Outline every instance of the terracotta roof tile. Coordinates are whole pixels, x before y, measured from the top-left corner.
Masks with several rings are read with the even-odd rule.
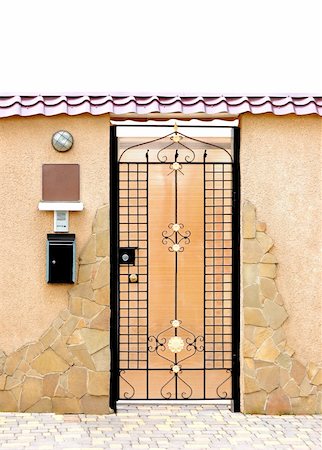
[[[272,113],[276,115],[294,114],[298,115],[317,114],[322,116],[322,97],[304,96],[176,96],[154,95],[150,96],[124,95],[67,95],[55,96],[51,95],[23,96],[0,96],[0,117],[42,115],[51,116],[61,114],[76,115],[86,113],[97,115],[109,113],[123,116],[130,113],[140,115],[146,115],[152,113],[170,114],[177,113],[194,115],[201,113],[212,116],[223,113],[235,116],[248,112],[255,114]]]

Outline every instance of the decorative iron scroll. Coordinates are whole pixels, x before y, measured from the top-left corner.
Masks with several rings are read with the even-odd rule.
[[[180,155],[181,158],[182,156],[179,152],[184,149],[185,153],[186,153],[183,157],[185,161],[185,162],[190,163],[194,161],[195,157],[195,152],[186,145],[180,142],[183,138],[185,136],[180,133],[180,135],[177,131],[175,131],[174,135],[169,138],[173,141],[171,143],[159,150],[157,154],[157,158],[159,162],[165,163],[168,161],[168,157],[165,153],[169,148],[176,144],[178,145],[175,149],[175,156],[174,158],[176,162]]]
[[[216,389],[216,392],[218,396],[218,398],[222,399],[226,399],[228,397],[228,393],[225,391],[222,392],[222,394],[220,394],[220,390],[225,384],[232,376],[232,369],[226,369],[226,373],[229,373],[229,376],[226,378],[224,380]]]
[[[181,397],[184,399],[189,399],[192,395],[193,392],[191,386],[178,374],[182,374],[183,370],[182,363],[196,354],[196,352],[202,352],[204,349],[204,337],[200,335],[196,336],[192,332],[181,325],[182,321],[175,319],[170,322],[171,326],[162,331],[157,336],[151,335],[148,339],[149,344],[148,347],[149,352],[154,352],[163,359],[170,363],[169,367],[171,375],[170,379],[164,384],[160,390],[161,396],[165,399],[171,399],[173,393],[169,392],[164,392],[165,388],[169,385],[172,380],[178,379],[187,386],[189,391],[181,393]],[[179,360],[178,355],[184,350],[192,353],[180,359]],[[161,353],[167,350],[174,354],[174,358],[170,358]],[[163,335],[170,330],[174,330],[174,335],[168,338]],[[177,332],[182,330],[187,334],[183,339]]]
[[[185,163],[191,163],[195,161],[196,157],[196,150],[199,154],[200,149],[206,159],[207,153],[207,149],[220,150],[224,152],[228,157],[230,162],[232,162],[232,156],[227,149],[221,146],[195,138],[188,136],[183,133],[178,131],[178,127],[175,123],[174,127],[174,131],[161,137],[137,144],[131,146],[127,148],[120,154],[119,161],[121,162],[124,154],[129,151],[144,146],[145,148],[150,144],[154,144],[167,139],[167,144],[157,151],[155,159],[161,163],[165,163],[173,161],[178,164],[178,159]],[[189,147],[189,143],[194,143],[201,144],[199,149],[193,149]],[[151,147],[146,151],[149,152],[153,148]],[[148,161],[148,152],[146,156]],[[184,139],[185,143],[182,143]]]
[[[231,396],[231,343],[230,339],[231,329],[231,245],[230,238],[232,218],[232,170],[233,156],[225,148],[184,135],[175,124],[173,132],[162,137],[134,145],[121,152],[119,157],[120,175],[120,228],[120,243],[127,246],[138,245],[138,264],[139,284],[127,286],[128,274],[123,267],[120,273],[120,325],[119,364],[120,398],[127,400],[136,399],[185,400],[196,398],[215,398],[228,400]],[[182,271],[189,265],[185,259],[190,253],[190,243],[198,238],[191,223],[180,223],[182,208],[180,203],[189,180],[183,180],[194,176],[194,171],[200,178],[200,189],[203,181],[203,204],[204,248],[200,248],[200,257],[204,257],[203,299],[200,288],[200,304],[203,300],[204,311],[198,310],[201,315],[197,330],[192,324],[185,328],[180,320],[182,307],[193,304],[195,293],[189,299],[189,284],[182,292]],[[173,305],[158,317],[158,311],[153,309],[158,302],[157,286],[149,290],[149,229],[148,225],[149,209],[154,193],[154,174],[165,177],[164,184],[172,187],[167,191],[171,198],[171,209],[165,201],[164,206],[171,210],[171,214],[158,231],[160,241],[170,253],[166,259],[171,265],[171,272],[166,272],[171,276],[170,302],[173,296]],[[167,328],[163,324],[158,330],[154,328],[166,315],[165,324],[172,318]],[[149,300],[153,295],[154,301],[149,311]],[[148,193],[152,183],[152,198]],[[225,146],[228,139],[224,138]],[[161,290],[160,297],[165,293]]]
[[[170,240],[171,245],[167,248],[171,252],[184,252],[184,247],[179,244],[183,241],[187,246],[190,242],[191,231],[187,230],[183,235],[179,230],[184,228],[184,225],[182,223],[176,224],[178,223],[169,223],[168,228],[173,231],[169,231],[165,230],[162,233],[162,238],[163,236],[162,242],[164,245],[168,245]]]
[[[125,374],[126,371],[121,369],[119,375],[122,380],[130,387],[131,391],[129,392],[124,392],[123,395],[125,399],[129,400],[133,398],[135,394],[135,388],[126,380],[122,374]]]

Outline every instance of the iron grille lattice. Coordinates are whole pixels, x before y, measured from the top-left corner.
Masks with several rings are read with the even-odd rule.
[[[119,287],[118,302],[119,324],[119,353],[120,399],[182,399],[231,398],[232,344],[232,272],[233,162],[231,154],[225,148],[192,138],[194,149],[190,149],[182,139],[191,139],[175,130],[173,134],[131,147],[121,153],[119,164],[119,247],[137,247],[135,270],[138,276],[138,283],[129,283],[130,268],[126,266],[119,267]],[[173,360],[161,355],[170,339],[161,335],[165,331],[171,330],[171,326],[155,336],[149,332],[149,188],[152,179],[149,175],[149,168],[156,164],[167,167],[166,177],[175,172],[175,219],[162,234],[163,243],[175,254],[176,262],[180,252],[185,249],[175,240],[179,236],[183,243],[190,244],[191,231],[182,232],[185,226],[189,230],[189,224],[182,224],[177,216],[177,176],[184,176],[185,166],[193,166],[200,169],[204,188],[203,202],[204,252],[204,294],[203,337],[179,325],[193,336],[192,341],[186,340],[186,351],[192,350],[196,353],[203,352],[203,368],[189,366],[187,373],[202,371],[202,394],[195,395],[187,377],[183,377],[186,369],[178,364],[188,358],[179,358],[176,352]],[[152,379],[149,374],[155,371],[165,371],[169,372],[166,382],[160,384],[159,395],[150,394]],[[134,148],[144,147],[144,159],[136,162],[123,158],[124,154]],[[152,367],[149,361],[149,354],[154,352],[169,361],[169,367]],[[225,151],[225,160],[217,161],[211,154],[212,149]],[[165,388],[171,380],[175,379],[175,390],[167,392]],[[178,387],[180,380],[188,387],[183,394]],[[144,387],[138,387],[137,378],[142,376]],[[172,141],[162,147],[162,139]],[[179,228],[173,235],[172,228],[176,224]],[[177,338],[179,326],[175,326],[174,334]],[[177,307],[173,320],[178,322]],[[160,148],[153,147],[156,142],[160,143]],[[207,388],[210,384],[214,385],[213,389]],[[152,150],[148,148],[152,142]]]

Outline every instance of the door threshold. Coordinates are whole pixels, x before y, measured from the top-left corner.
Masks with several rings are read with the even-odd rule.
[[[176,406],[183,405],[223,405],[232,406],[232,400],[218,399],[220,400],[118,400],[116,405],[131,405],[135,404],[140,405],[178,405]]]

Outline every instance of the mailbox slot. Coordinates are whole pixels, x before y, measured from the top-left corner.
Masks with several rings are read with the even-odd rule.
[[[75,283],[76,267],[76,255],[75,234],[48,234],[47,237],[47,283]]]
[[[136,247],[122,247],[124,248],[119,248],[119,261],[120,265],[135,265],[135,255]]]

